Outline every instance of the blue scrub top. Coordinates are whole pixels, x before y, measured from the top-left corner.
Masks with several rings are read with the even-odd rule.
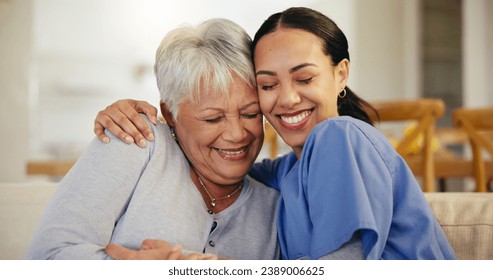
[[[363,122],[346,116],[327,119],[314,127],[306,142],[300,160],[292,152],[273,160],[265,160],[254,165],[250,174],[267,185],[277,189],[282,193],[278,207],[278,235],[284,260],[302,258],[317,259],[338,249],[358,232],[363,245],[364,255],[367,259],[454,259],[455,255],[425,198],[411,170],[383,135],[375,128]]]

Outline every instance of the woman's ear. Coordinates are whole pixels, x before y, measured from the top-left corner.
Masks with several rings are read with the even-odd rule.
[[[336,69],[336,76],[338,79],[339,87],[342,89],[340,90],[344,89],[347,84],[348,79],[349,77],[350,63],[348,59],[343,59],[337,64]]]
[[[161,112],[166,122],[170,127],[174,127],[176,125],[173,115],[166,104],[161,100],[160,104]]]

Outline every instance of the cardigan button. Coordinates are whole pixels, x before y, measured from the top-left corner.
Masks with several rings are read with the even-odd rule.
[[[211,247],[215,247],[215,243],[211,240],[210,242],[209,240],[209,244]]]

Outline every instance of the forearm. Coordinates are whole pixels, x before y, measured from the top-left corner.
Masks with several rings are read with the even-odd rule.
[[[101,260],[112,259],[104,252],[104,248],[98,245],[94,244],[87,243],[75,244],[68,244],[65,242],[52,242],[54,241],[45,243],[37,242],[34,246],[30,248],[27,255],[27,259],[42,260],[44,259],[49,260]]]

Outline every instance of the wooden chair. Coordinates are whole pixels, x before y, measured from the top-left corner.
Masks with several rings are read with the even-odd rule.
[[[424,192],[431,192],[436,190],[435,175],[434,158],[432,146],[433,138],[435,135],[435,126],[436,120],[443,116],[445,109],[444,102],[440,99],[423,98],[414,100],[395,100],[370,103],[378,111],[378,116],[369,111],[371,119],[377,123],[390,122],[413,122],[416,124],[408,133],[398,140],[396,147],[397,152],[404,158],[415,175],[422,177],[422,188]],[[419,141],[422,136],[422,146],[418,154],[413,154],[410,148]]]
[[[26,173],[29,175],[40,175],[59,176],[63,176],[71,169],[75,162],[75,160],[68,160],[66,161],[28,161],[26,168]]]
[[[484,192],[488,191],[488,184],[492,181],[493,177],[493,107],[487,108],[460,108],[455,110],[452,115],[453,121],[455,126],[463,130],[469,138],[472,152],[472,163],[473,173],[476,183],[476,192]],[[484,151],[489,155],[490,160],[485,160],[483,156]]]
[[[435,176],[438,180],[440,191],[446,191],[448,179],[460,179],[474,176],[473,175],[473,167],[472,160],[464,156],[464,148],[468,145],[468,136],[463,130],[453,127],[448,127],[444,128],[437,128],[436,135],[439,140],[441,146],[439,150],[434,153],[435,172]]]

